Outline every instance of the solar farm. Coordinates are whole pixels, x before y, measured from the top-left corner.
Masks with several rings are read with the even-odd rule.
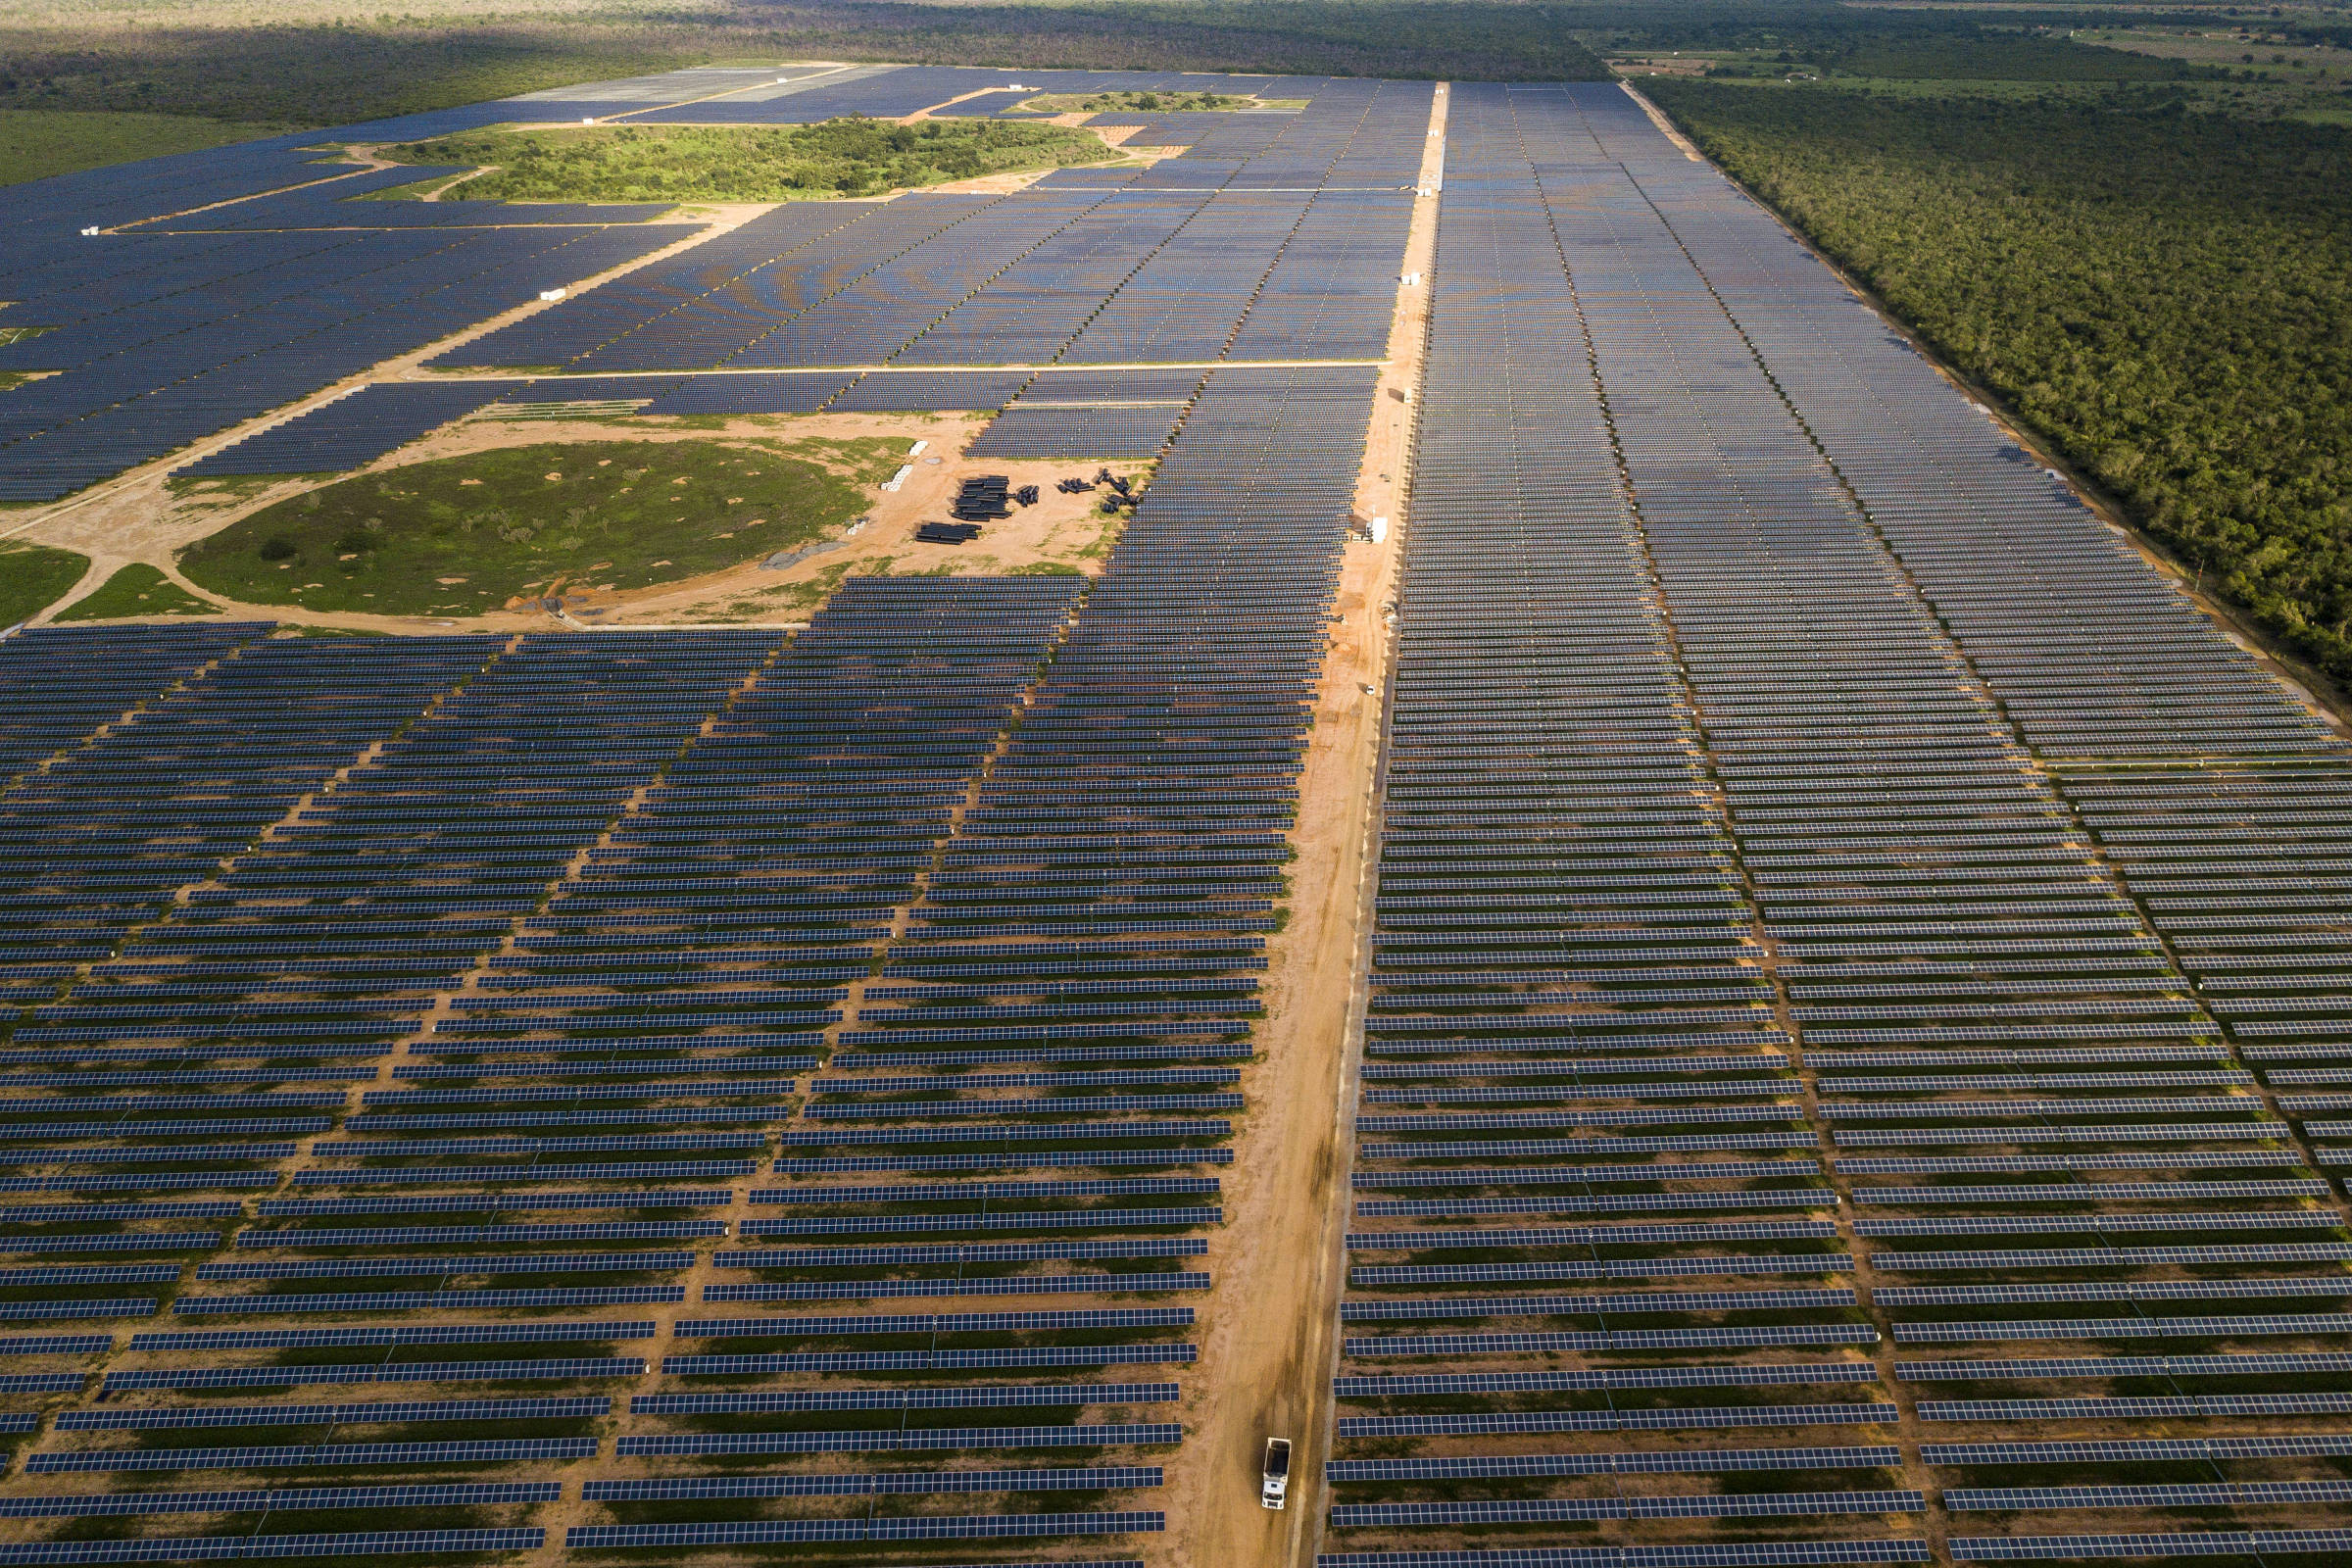
[[[948,564],[838,575],[794,612],[684,624],[589,623],[560,602],[342,636],[254,610],[11,628],[0,659],[0,1566],[252,1558],[970,1565],[1660,1568],[2352,1554],[2352,753],[2338,724],[2071,490],[1778,223],[1618,86],[788,65],[615,81],[0,188],[0,324],[47,327],[0,347],[0,532],[85,542],[172,484],[382,476],[460,426],[781,417],[909,444],[869,501]],[[963,188],[711,213],[671,205],[359,200],[421,176],[318,154],[507,123],[791,125],[836,117],[1031,116],[1037,94],[1225,92],[1284,109],[1077,116],[1147,155]],[[1058,505],[1114,520],[1084,569],[993,569],[976,554],[1061,477]],[[1252,1504],[1267,1438],[1296,1444],[1287,1510]]]

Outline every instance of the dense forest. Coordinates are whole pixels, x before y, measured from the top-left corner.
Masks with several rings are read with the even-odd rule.
[[[1978,8],[1837,4],[1811,0],[1744,0],[1740,3],[1672,5],[1650,0],[1593,0],[1571,13],[1578,35],[1605,49],[1784,52],[1794,61],[1824,63],[1843,56],[1866,57],[1894,75],[1936,78],[1936,62],[1964,62],[1971,77],[2006,71],[2008,79],[2046,79],[2041,61],[2067,54],[2080,62],[2083,51],[2052,50],[2070,30],[2114,25],[2120,15],[2139,19],[2158,14],[2158,7],[2054,6],[2043,9],[1999,4]],[[2181,20],[2216,19],[2212,10],[2180,11]],[[2229,17],[2270,9],[2227,7]],[[2286,21],[2265,21],[2271,28],[2288,28]],[[2035,53],[2003,53],[2006,45]]]
[[[2078,43],[2071,40],[1978,27],[1973,33],[1956,31],[1890,39],[1860,34],[1813,39],[1748,65],[1716,65],[1708,74],[1781,74],[1795,66],[1830,74],[1913,80],[2059,82],[2214,79],[2228,75],[2218,68]]]
[[[1659,77],[1642,83],[1709,154],[1789,218],[1963,370],[1981,380],[2134,511],[2141,524],[2300,652],[2339,677],[2352,678],[2352,132],[2331,126],[2195,114],[2160,93],[2004,103],[1964,96],[1883,96],[1825,87],[1750,87]]]
[[[984,120],[931,120],[912,126],[854,116],[803,126],[619,126],[554,130],[471,132],[385,148],[384,155],[403,164],[486,166],[491,172],[459,182],[441,199],[760,202],[864,196],[995,172],[1102,162],[1120,156],[1093,134],[1045,123]]]

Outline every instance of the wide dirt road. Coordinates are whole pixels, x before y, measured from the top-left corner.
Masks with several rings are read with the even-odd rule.
[[[1197,1373],[1187,1381],[1186,1444],[1168,1466],[1170,1534],[1145,1544],[1150,1560],[1201,1568],[1275,1568],[1310,1560],[1323,1504],[1321,1479],[1346,1202],[1342,1084],[1356,1008],[1389,633],[1385,612],[1394,596],[1412,408],[1419,384],[1437,204],[1434,193],[1448,93],[1439,87],[1422,181],[1407,244],[1396,321],[1376,400],[1355,503],[1358,517],[1392,519],[1386,544],[1348,544],[1301,790],[1288,927],[1270,943],[1264,1056],[1250,1076],[1250,1106],[1227,1182],[1227,1223],[1211,1242],[1208,1265],[1217,1281]],[[1256,1504],[1263,1440],[1279,1434],[1295,1441],[1291,1506],[1277,1514]]]

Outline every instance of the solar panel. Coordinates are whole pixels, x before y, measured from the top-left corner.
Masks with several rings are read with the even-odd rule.
[[[1532,1524],[1589,1520],[1694,1517],[1704,1518],[1926,1512],[1925,1495],[1913,1491],[1885,1491],[1856,1493],[1745,1494],[1718,1495],[1558,1498],[1339,1505],[1331,1508],[1329,1522],[1334,1529]]]
[[[105,1430],[146,1430],[209,1426],[334,1424],[461,1420],[562,1419],[603,1417],[611,1412],[610,1397],[586,1396],[374,1402],[337,1405],[272,1405],[65,1411],[57,1417],[57,1431]]]
[[[392,1258],[346,1258],[276,1262],[225,1262],[199,1264],[196,1277],[199,1281],[272,1280],[368,1276],[417,1276],[493,1275],[514,1273],[650,1272],[691,1267],[695,1254],[681,1251],[650,1251],[568,1254],[425,1255]]]
[[[1896,1537],[1878,1540],[1828,1540],[1710,1544],[1664,1544],[1642,1546],[1528,1547],[1495,1550],[1420,1551],[1400,1553],[1365,1552],[1324,1552],[1317,1555],[1317,1568],[1733,1568],[1849,1563],[1919,1562],[1932,1560],[1927,1543]]]
[[[110,1370],[105,1375],[101,1391],[110,1393],[140,1389],[206,1389],[370,1382],[401,1382],[575,1380],[643,1376],[646,1360],[636,1357],[602,1357],[490,1361],[402,1362],[185,1369]]]
[[[2082,1357],[1996,1361],[1896,1362],[1896,1377],[1904,1381],[1961,1381],[2077,1377],[2111,1378],[2150,1376],[2190,1377],[2322,1374],[2352,1371],[2352,1355],[2318,1353],[2311,1354],[2221,1355],[2167,1357]]]
[[[2352,1544],[2352,1531],[2324,1529],[2295,1531],[2209,1532],[2164,1532],[2125,1535],[2008,1536],[1987,1538],[1955,1537],[1948,1543],[1953,1558],[1963,1561],[2063,1558],[2141,1557],[2286,1554],[2339,1551]]]
[[[631,1396],[631,1413],[663,1415],[783,1413],[836,1409],[890,1409],[1102,1405],[1173,1401],[1177,1396],[1177,1385],[1162,1383],[1104,1385],[1021,1385],[967,1387],[904,1387],[893,1390],[816,1390],[787,1393],[740,1393],[694,1395],[642,1395]]]
[[[2102,1300],[2150,1300],[2218,1298],[2274,1296],[2339,1296],[2352,1289],[2352,1282],[2342,1277],[2272,1275],[2230,1280],[2179,1280],[2132,1283],[2095,1281],[2022,1285],[1937,1287],[1887,1287],[1873,1296],[1888,1306],[2028,1303]]]
[[[2155,1486],[2095,1486],[2019,1489],[1947,1489],[1942,1495],[1944,1506],[1955,1511],[2011,1511],[2120,1507],[2224,1507],[2328,1503],[2352,1500],[2352,1484],[2336,1480],[2271,1483],[2255,1482]]]
[[[390,1311],[394,1310],[657,1304],[685,1300],[684,1286],[646,1286],[640,1287],[575,1288],[505,1291],[420,1291],[374,1293],[275,1293],[229,1296],[178,1296],[172,1304],[174,1314],[277,1313],[300,1311]]]
[[[2262,1395],[1957,1401],[1920,1400],[1917,1409],[1922,1421],[2012,1422],[2017,1421],[2147,1420],[2341,1414],[2352,1411],[2352,1396],[2329,1394],[2266,1396]]]
[[[304,1534],[233,1537],[149,1538],[112,1541],[50,1542],[0,1546],[0,1563],[31,1565],[137,1561],[170,1561],[346,1555],[402,1554],[533,1550],[544,1545],[546,1531],[536,1527]]]
[[[1546,1372],[1508,1372],[1341,1377],[1333,1380],[1335,1396],[1346,1400],[1523,1392],[1567,1392],[1617,1389],[1702,1387],[1758,1387],[1808,1384],[1876,1383],[1877,1369],[1865,1361],[1797,1363],[1750,1363]]]
[[[566,1527],[564,1541],[567,1549],[602,1549],[836,1542],[992,1539],[1146,1533],[1165,1530],[1166,1516],[1157,1510],[1113,1513],[1000,1514],[978,1516],[925,1515],[918,1518],[880,1517],[819,1520],[773,1520],[686,1524]]]
[[[1342,1322],[1405,1319],[1628,1312],[1785,1311],[1813,1307],[1852,1307],[1859,1298],[1851,1288],[1832,1289],[1739,1292],[1660,1292],[1450,1298],[1414,1300],[1350,1300],[1342,1302]]]
[[[1757,1470],[1818,1470],[1896,1467],[1901,1461],[1901,1449],[1889,1445],[1838,1447],[1803,1447],[1596,1452],[1330,1461],[1324,1468],[1329,1483],[1465,1480],[1521,1477],[1629,1474],[1711,1474]]]
[[[37,1451],[27,1456],[26,1471],[33,1474],[126,1471],[357,1467],[372,1465],[434,1465],[591,1458],[599,1451],[597,1439],[495,1439],[430,1443],[306,1445],[226,1448],[141,1448]]]
[[[883,1372],[1105,1366],[1125,1364],[1191,1363],[1197,1359],[1197,1348],[1189,1345],[1128,1345],[1122,1346],[876,1351],[832,1351],[732,1355],[667,1356],[662,1361],[663,1374],[696,1377],[803,1372],[868,1374]]]
[[[1004,1313],[911,1314],[680,1320],[673,1324],[673,1334],[680,1338],[760,1337],[798,1335],[927,1334],[996,1332],[1028,1332],[1057,1329],[1108,1330],[1158,1327],[1190,1327],[1196,1319],[1193,1307],[1172,1307]]]
[[[583,1501],[648,1501],[741,1497],[912,1494],[959,1492],[1038,1492],[1148,1488],[1162,1485],[1162,1470],[1156,1466],[1109,1466],[1059,1470],[974,1470],[777,1475],[589,1482],[582,1487]]]
[[[1579,1350],[1639,1350],[1783,1346],[1871,1345],[1879,1342],[1878,1330],[1865,1324],[1818,1324],[1775,1327],[1423,1336],[1389,1336],[1347,1339],[1344,1351],[1349,1356],[1523,1353]]]
[[[1855,1234],[1868,1238],[1931,1237],[1998,1234],[2063,1234],[2227,1230],[2242,1233],[2251,1230],[2336,1229],[2341,1223],[2332,1213],[2309,1210],[2246,1210],[2237,1212],[2102,1213],[2094,1215],[2058,1214],[1960,1216],[1895,1220],[1857,1218],[1853,1223]]]
[[[2240,1438],[2118,1440],[2043,1443],[1922,1444],[1923,1463],[1946,1465],[2135,1462],[2152,1461],[2335,1456],[2352,1453],[2352,1434],[2316,1434],[2304,1436]]]
[[[623,1437],[616,1440],[615,1456],[702,1456],[758,1453],[860,1452],[922,1452],[972,1449],[984,1450],[1072,1446],[1095,1447],[1176,1445],[1182,1441],[1182,1426],[1171,1424],[1065,1425],[1037,1427],[998,1426],[965,1429],[913,1427]]]
[[[1898,1344],[1955,1343],[1975,1340],[2250,1337],[2269,1335],[2318,1335],[2352,1332],[2352,1313],[2251,1317],[2158,1317],[1987,1321],[1965,1323],[1896,1323],[1894,1336]]]
[[[2341,1261],[2352,1261],[2352,1244],[2319,1244],[2230,1247],[2052,1249],[2010,1250],[1874,1251],[1871,1255],[1875,1268],[1897,1271],[2103,1267],[2165,1264],[2238,1263],[2250,1264]]]
[[[563,1488],[557,1483],[523,1483],[439,1484],[209,1492],[16,1496],[0,1499],[0,1517],[75,1517],[188,1512],[222,1513],[314,1509],[513,1504],[551,1501],[561,1496]]]

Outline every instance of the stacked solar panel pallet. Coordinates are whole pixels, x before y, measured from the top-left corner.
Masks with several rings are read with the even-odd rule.
[[[1508,1561],[1827,1561],[1956,1559],[2340,1552],[2352,1254],[2327,1139],[2352,1136],[2336,1078],[2346,906],[2325,877],[2350,777],[2342,743],[1936,376],[1750,202],[1673,147],[1617,89],[1455,87],[1396,680],[1333,1484],[1331,1565],[1503,1562],[1491,1527],[1590,1519],[1623,1547],[1533,1549]],[[1772,1518],[1770,1542],[1679,1545],[1676,1520]],[[1688,1478],[1774,1468],[1797,1473],[1786,1494]],[[2067,1486],[2032,1486],[2034,1465],[2068,1465]]]

